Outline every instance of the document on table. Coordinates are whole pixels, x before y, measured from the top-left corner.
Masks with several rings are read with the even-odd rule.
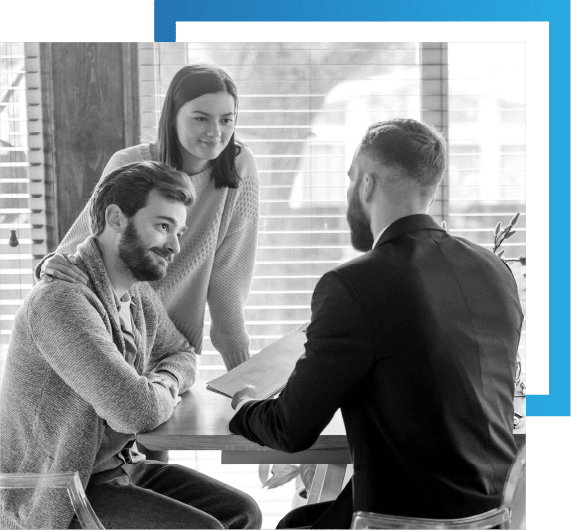
[[[255,385],[259,399],[266,399],[274,396],[282,390],[294,369],[296,363],[305,351],[307,322],[282,338],[268,346],[246,361],[222,376],[207,382],[207,389],[231,397],[246,384]]]

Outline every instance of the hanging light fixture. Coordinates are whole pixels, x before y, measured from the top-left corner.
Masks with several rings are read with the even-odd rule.
[[[11,229],[10,232],[9,245],[12,247],[17,247],[19,244],[18,238],[15,229]]]

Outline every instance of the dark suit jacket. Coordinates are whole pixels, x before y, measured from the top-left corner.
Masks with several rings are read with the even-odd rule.
[[[513,376],[523,316],[514,279],[508,267],[489,250],[446,233],[427,215],[411,215],[390,224],[373,250],[325,274],[317,284],[312,301],[312,320],[307,332],[306,351],[278,399],[246,403],[230,423],[230,430],[263,445],[291,453],[309,448],[340,407],[355,469],[353,480],[353,509],[412,516],[443,518],[462,517],[486,511],[499,505],[504,481],[516,452],[513,431]]]

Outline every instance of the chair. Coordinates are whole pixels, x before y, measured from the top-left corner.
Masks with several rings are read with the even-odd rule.
[[[462,530],[468,529],[475,530],[484,530],[498,526],[503,529],[525,530],[526,524],[525,498],[526,484],[526,448],[524,443],[518,452],[515,463],[513,464],[504,487],[501,506],[497,508],[484,513],[468,517],[456,519],[439,519],[417,518],[380,514],[358,511],[353,516],[351,530],[393,529],[426,530],[426,529],[439,530],[449,529]]]
[[[60,472],[62,473],[38,474],[0,474],[0,490],[4,489],[53,488],[66,488],[76,515],[83,529],[96,530],[105,530],[92,508],[84,492],[79,476],[78,472]],[[5,516],[4,513],[0,512],[0,527],[16,530],[20,528],[14,520]]]

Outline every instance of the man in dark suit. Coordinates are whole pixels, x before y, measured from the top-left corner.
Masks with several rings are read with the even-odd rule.
[[[348,528],[353,511],[361,510],[418,517],[457,518],[484,512],[499,505],[504,481],[516,453],[513,431],[513,377],[523,315],[514,279],[508,267],[489,250],[447,233],[427,214],[445,170],[446,150],[442,138],[435,130],[414,120],[393,120],[371,125],[356,152],[349,170],[348,218],[353,246],[364,255],[325,274],[318,282],[312,300],[312,320],[307,332],[306,350],[280,396],[276,400],[255,401],[255,389],[245,388],[236,394],[232,405],[240,407],[230,424],[231,431],[263,445],[290,453],[308,449],[341,407],[355,471],[353,477],[336,501],[297,508],[282,520],[279,527]]]

